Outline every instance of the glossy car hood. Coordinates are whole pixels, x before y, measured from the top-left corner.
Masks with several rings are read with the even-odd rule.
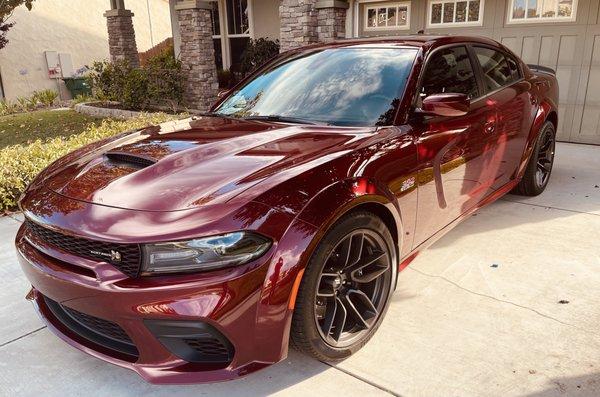
[[[168,211],[188,209],[207,204],[220,204],[231,200],[247,189],[258,186],[264,181],[279,173],[334,153],[348,152],[347,143],[359,141],[370,135],[369,129],[353,129],[247,121],[213,117],[198,117],[155,126],[113,140],[53,170],[40,181],[45,187],[63,196],[82,201],[121,208],[151,211]]]

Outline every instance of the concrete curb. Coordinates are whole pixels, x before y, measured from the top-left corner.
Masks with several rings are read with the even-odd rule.
[[[74,105],[74,110],[77,112],[88,115],[98,117],[112,118],[129,119],[134,118],[140,116],[143,112],[132,111],[120,109],[112,108],[108,108],[97,106],[93,106],[99,104],[99,102],[89,102],[87,103],[82,103]],[[112,102],[110,103],[119,104],[116,102]]]

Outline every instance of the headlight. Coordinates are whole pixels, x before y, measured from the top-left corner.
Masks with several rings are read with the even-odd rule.
[[[144,245],[143,250],[144,255],[142,269],[142,274],[178,273],[209,270],[244,264],[263,255],[271,245],[271,240],[256,233],[243,231],[186,241]]]

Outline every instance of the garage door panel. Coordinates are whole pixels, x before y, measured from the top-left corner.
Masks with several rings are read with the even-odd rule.
[[[538,64],[539,59],[540,47],[538,40],[536,36],[524,36],[522,39],[522,44],[521,57],[524,62],[528,64]]]
[[[588,35],[589,45],[589,53],[585,58],[590,60],[584,63],[584,70],[587,74],[586,84],[583,86],[584,96],[584,100],[583,113],[581,117],[581,125],[578,133],[573,139],[580,142],[595,143],[600,143],[600,31],[595,34]]]

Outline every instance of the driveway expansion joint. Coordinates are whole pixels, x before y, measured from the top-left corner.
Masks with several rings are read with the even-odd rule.
[[[39,331],[44,329],[47,328],[45,325],[34,330],[22,335],[8,341],[1,344],[0,343],[0,348],[4,347],[12,343],[27,337],[36,333]]]
[[[414,268],[409,267],[407,268],[422,275],[428,277],[441,279],[462,290],[471,294],[486,298],[491,299],[498,302],[507,304],[523,309],[530,311],[540,316],[558,323],[571,327],[578,329],[587,333],[592,333],[592,331],[580,327],[570,323],[565,322],[561,320],[541,312],[533,308],[528,307],[511,301],[505,300],[489,295],[477,292],[464,287],[457,283],[443,276],[431,274],[418,270]]]

